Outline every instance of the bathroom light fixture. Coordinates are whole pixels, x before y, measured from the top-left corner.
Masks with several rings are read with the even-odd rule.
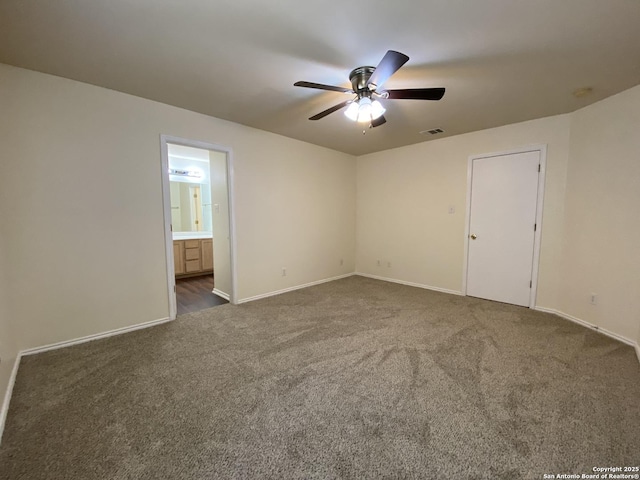
[[[350,120],[362,123],[370,122],[382,116],[386,110],[378,100],[373,101],[368,97],[363,97],[358,100],[351,103],[344,113]]]
[[[200,178],[202,177],[202,173],[198,171],[194,170],[189,170],[173,169],[169,168],[169,174],[172,175],[189,177]]]

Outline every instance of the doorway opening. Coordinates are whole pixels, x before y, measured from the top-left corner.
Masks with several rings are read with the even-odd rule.
[[[196,311],[229,302],[235,303],[235,261],[232,180],[232,161],[230,149],[214,144],[161,135],[162,178],[166,252],[167,256],[167,278],[170,318],[174,319],[176,315]]]

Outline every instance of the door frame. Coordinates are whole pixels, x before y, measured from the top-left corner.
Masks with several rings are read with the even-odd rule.
[[[229,212],[229,237],[231,286],[229,297],[230,304],[237,304],[237,272],[235,215],[233,155],[230,147],[201,141],[161,134],[160,138],[161,156],[161,171],[163,206],[165,242],[167,281],[169,304],[169,316],[172,321],[177,317],[177,304],[175,286],[175,277],[173,251],[173,239],[171,227],[171,212],[168,153],[168,144],[171,144],[221,152],[226,154],[226,170]]]
[[[469,156],[468,160],[467,179],[467,189],[465,223],[463,269],[462,290],[462,294],[466,296],[467,291],[468,257],[471,214],[471,191],[473,175],[473,160],[516,154],[532,152],[539,152],[540,166],[540,173],[538,179],[536,214],[536,229],[534,235],[533,257],[532,264],[532,285],[529,300],[529,308],[534,308],[536,304],[540,254],[543,210],[546,168],[547,144],[539,144],[503,151]]]

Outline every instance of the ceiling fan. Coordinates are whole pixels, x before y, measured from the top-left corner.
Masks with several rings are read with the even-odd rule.
[[[351,71],[349,78],[352,85],[351,89],[343,87],[327,85],[304,81],[295,82],[294,86],[341,92],[347,94],[355,94],[354,98],[344,101],[309,118],[309,120],[318,120],[330,114],[348,106],[345,115],[352,120],[363,123],[368,122],[371,127],[377,127],[387,122],[384,116],[385,109],[378,99],[440,100],[445,92],[445,88],[430,88],[387,90],[380,89],[384,83],[409,60],[409,57],[397,51],[389,50],[384,56],[377,67],[365,66],[358,67]]]

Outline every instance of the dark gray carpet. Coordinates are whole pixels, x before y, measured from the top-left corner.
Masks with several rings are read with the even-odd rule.
[[[173,323],[22,359],[0,454],[1,479],[125,479],[302,478],[542,479],[545,473],[590,473],[594,466],[639,465],[640,456],[640,367],[632,348],[557,317],[514,306],[438,293],[359,277],[353,277],[238,306],[226,305],[180,317]]]

